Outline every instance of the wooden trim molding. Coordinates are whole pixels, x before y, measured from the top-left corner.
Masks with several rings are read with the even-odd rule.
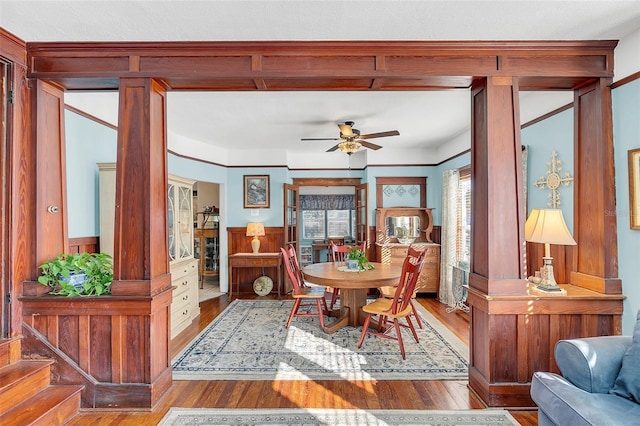
[[[376,177],[376,208],[382,208],[384,196],[383,191],[385,185],[418,185],[420,189],[420,208],[426,208],[426,197],[427,177]],[[386,206],[390,208],[395,206]]]
[[[293,178],[293,185],[302,186],[355,186],[361,184],[361,178]]]
[[[117,89],[119,78],[161,78],[171,90],[394,90],[469,89],[477,76],[516,76],[522,90],[572,89],[584,82],[586,78],[613,77],[613,51],[618,41],[294,41],[242,42],[41,42],[27,43],[30,78],[59,81],[67,89]]]

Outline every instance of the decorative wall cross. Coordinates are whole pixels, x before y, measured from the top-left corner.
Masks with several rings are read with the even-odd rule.
[[[562,162],[557,159],[557,153],[552,150],[551,157],[551,162],[547,162],[547,177],[542,176],[539,180],[533,183],[536,186],[542,189],[549,188],[552,192],[547,196],[550,200],[547,204],[549,207],[556,208],[560,205],[560,194],[558,190],[560,185],[569,186],[573,179],[567,171],[561,177],[560,173],[562,169]]]

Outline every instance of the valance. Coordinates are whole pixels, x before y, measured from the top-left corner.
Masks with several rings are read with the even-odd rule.
[[[340,195],[301,195],[300,200],[301,210],[353,210],[355,207],[355,196],[351,194],[342,194]]]

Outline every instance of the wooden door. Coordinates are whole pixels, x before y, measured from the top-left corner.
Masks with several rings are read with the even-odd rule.
[[[368,239],[368,211],[367,207],[368,193],[368,184],[366,183],[355,185],[355,211],[356,221],[355,238],[357,245]],[[367,241],[367,245],[371,244]]]
[[[4,63],[0,62],[0,176],[3,182],[10,182],[6,174],[7,168],[6,144],[8,131],[7,124],[7,108],[9,100],[8,91],[8,66]],[[0,301],[0,338],[5,338],[9,336],[9,306],[5,303],[10,294],[9,283],[8,262],[0,262],[0,290],[2,299]],[[0,223],[0,259],[8,259],[7,247],[8,235],[8,229],[5,225],[11,222],[8,219],[8,198],[6,192],[8,185],[4,184],[0,187],[1,212]]]
[[[299,200],[299,186],[285,183],[284,186],[284,234],[283,243],[284,245],[293,244],[297,251],[298,234],[299,210],[298,212]]]

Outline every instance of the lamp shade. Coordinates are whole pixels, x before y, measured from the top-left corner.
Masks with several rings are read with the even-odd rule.
[[[569,231],[563,217],[562,210],[558,209],[533,209],[530,214],[525,224],[525,239],[530,242],[542,243],[558,245],[576,245],[576,242]]]
[[[250,222],[247,226],[246,232],[246,236],[263,236],[265,235],[265,231],[264,224],[262,223]]]

